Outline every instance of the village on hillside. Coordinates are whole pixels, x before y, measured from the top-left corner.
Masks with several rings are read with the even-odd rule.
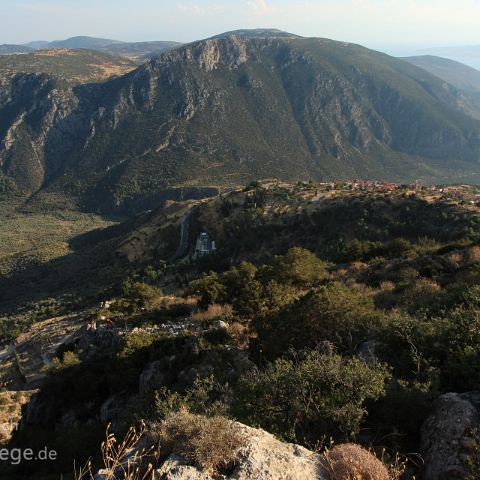
[[[295,190],[303,193],[303,199],[315,202],[330,195],[365,192],[366,193],[373,193],[386,194],[391,193],[411,195],[415,194],[427,200],[443,201],[465,205],[480,206],[480,186],[464,184],[440,185],[428,185],[424,184],[419,181],[404,183],[397,183],[378,180],[356,179],[351,180],[326,182],[300,182],[296,185]],[[292,185],[288,183],[279,181],[278,179],[263,179],[253,184],[266,189],[277,188],[291,189]]]

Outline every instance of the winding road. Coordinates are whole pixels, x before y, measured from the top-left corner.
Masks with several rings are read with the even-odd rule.
[[[184,217],[181,221],[181,232],[179,245],[175,253],[172,258],[172,260],[178,260],[184,257],[188,253],[189,247],[190,222],[192,215],[196,212],[198,207],[194,205]]]

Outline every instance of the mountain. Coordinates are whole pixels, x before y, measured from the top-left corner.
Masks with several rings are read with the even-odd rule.
[[[457,96],[458,103],[463,105],[464,111],[474,118],[480,120],[480,71],[456,61],[440,57],[432,56],[419,56],[417,57],[405,57],[404,60],[425,70],[459,89]]]
[[[215,39],[228,38],[234,36],[243,37],[241,38],[251,39],[255,38],[259,39],[274,38],[301,38],[300,36],[276,29],[265,29],[260,28],[256,29],[240,29],[219,34],[212,37],[209,39]]]
[[[46,49],[23,55],[7,56],[0,56],[0,76],[6,78],[11,77],[17,74],[34,73],[40,72],[51,76],[58,77],[73,83],[82,83],[102,81],[113,76],[125,74],[135,68],[136,64],[128,59],[119,56],[115,57],[105,53],[83,49],[79,50],[65,49]]]
[[[48,43],[48,48],[60,48],[77,49],[81,48],[90,49],[97,49],[105,47],[109,45],[117,44],[121,44],[121,41],[108,39],[99,38],[84,36],[76,36],[64,40],[54,41]]]
[[[48,48],[48,46],[50,42],[41,40],[39,41],[32,41],[22,45],[33,49],[37,49]]]
[[[421,53],[425,54],[443,57],[454,60],[458,62],[463,63],[476,69],[480,69],[480,45],[471,45],[469,46],[462,46],[444,47],[431,49]]]
[[[100,48],[99,49],[104,52],[129,58],[133,60],[142,61],[150,59],[153,56],[162,52],[181,46],[182,44],[178,42],[168,41],[153,41],[149,42],[127,42],[111,44]]]
[[[107,39],[84,36],[78,36],[63,40],[49,42],[41,41],[31,42],[20,48],[27,48],[26,52],[34,49],[86,49],[99,51],[113,55],[126,57],[139,63],[150,58],[156,54],[175,48],[182,44],[178,42],[168,41],[132,42],[124,42],[116,40]]]
[[[458,62],[445,58],[429,55],[422,56],[404,57],[404,60],[425,70],[440,78],[461,90],[465,90],[471,92],[480,92],[480,71]]]
[[[163,53],[124,76],[101,84],[72,87],[44,74],[25,74],[2,80],[0,101],[0,164],[4,176],[37,201],[43,201],[65,195],[78,201],[85,208],[96,210],[122,209],[130,202],[147,197],[156,198],[172,187],[215,185],[234,186],[261,177],[277,177],[289,180],[327,179],[361,177],[392,180],[475,181],[480,171],[480,123],[472,118],[459,90],[416,66],[357,45],[317,38],[243,38],[236,35],[201,41]]]
[[[28,53],[33,51],[33,49],[26,46],[19,45],[3,44],[4,45],[0,45],[0,55],[13,54],[21,54]]]

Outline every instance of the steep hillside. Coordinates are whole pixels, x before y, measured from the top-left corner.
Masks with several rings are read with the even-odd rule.
[[[402,59],[423,69],[444,80],[459,89],[471,92],[480,92],[480,71],[471,67],[455,61],[440,57],[425,55],[426,56],[405,57]]]
[[[247,39],[234,35],[223,38],[197,42],[162,54],[129,74],[96,87],[61,88],[50,79],[37,75],[11,79],[3,85],[0,106],[2,147],[0,157],[3,172],[30,193],[39,192],[37,199],[45,199],[47,194],[63,192],[81,200],[86,208],[109,210],[123,207],[125,201],[155,194],[173,186],[238,185],[254,178],[276,176],[284,179],[337,178],[358,177],[400,180],[410,179],[475,181],[480,170],[480,123],[468,116],[470,112],[457,90],[425,71],[400,60],[355,45],[323,39],[285,38]]]
[[[465,112],[474,118],[480,121],[480,71],[476,69],[450,59],[426,55],[428,56],[408,57],[402,59],[421,68],[443,80],[458,89],[457,98],[458,104],[461,105]]]
[[[428,51],[423,52],[426,54],[448,58],[464,64],[468,65],[473,68],[480,69],[480,45],[468,45],[464,46],[457,46],[434,48]]]
[[[112,44],[99,48],[100,50],[113,55],[119,55],[139,62],[150,59],[153,56],[180,46],[183,45],[179,42],[167,41],[152,41],[150,42],[125,42]]]
[[[0,45],[0,55],[19,54],[29,53],[33,51],[33,49],[29,47],[20,45],[5,44],[1,44],[3,45]]]

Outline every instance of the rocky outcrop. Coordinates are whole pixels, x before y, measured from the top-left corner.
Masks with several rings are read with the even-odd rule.
[[[473,454],[475,446],[475,432],[480,426],[480,392],[459,394],[455,393],[448,393],[439,397],[434,406],[434,410],[422,427],[421,441],[425,465],[423,480],[449,480],[466,478],[469,473],[469,457]]]
[[[241,424],[236,424],[246,438],[246,445],[242,448],[237,456],[237,464],[231,473],[227,474],[222,478],[233,480],[328,480],[322,465],[322,456],[297,445],[284,443],[278,440],[272,435],[260,429],[251,428]],[[173,453],[167,460],[160,469],[156,471],[156,480],[212,480],[217,477],[210,476],[194,467],[187,465],[186,461]]]
[[[115,350],[121,343],[122,339],[119,330],[109,325],[98,325],[94,322],[93,322],[81,328],[77,333],[73,342],[77,351],[82,351],[83,355],[87,357],[97,355],[99,352]]]
[[[50,156],[46,155],[49,147],[47,139],[57,137],[60,141],[57,148],[64,148],[69,145],[74,134],[64,126],[61,133],[56,129],[59,124],[64,122],[78,104],[78,100],[72,89],[56,79],[44,74],[18,74],[8,78],[0,79],[0,89],[2,93],[0,97],[0,115],[6,128],[3,132],[0,127],[0,166],[5,174],[11,176],[21,188],[27,191],[35,191],[41,188],[43,182],[53,175],[59,167],[59,163]]]
[[[166,384],[166,380],[168,377],[168,368],[166,368],[165,362],[159,361],[155,361],[148,364],[140,376],[139,383],[139,393],[143,395],[152,390],[159,389]]]

